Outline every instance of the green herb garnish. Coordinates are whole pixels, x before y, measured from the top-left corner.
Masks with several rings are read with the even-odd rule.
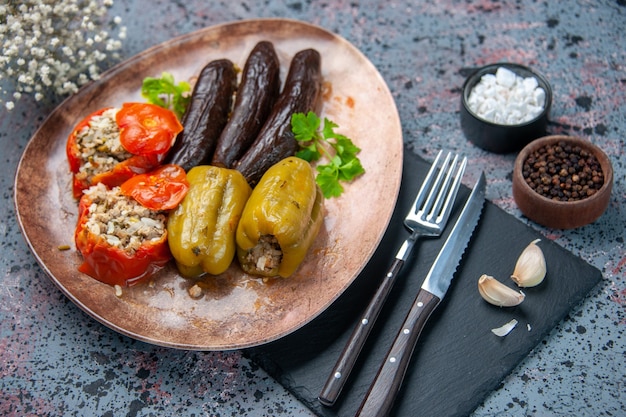
[[[191,96],[190,92],[191,88],[188,82],[182,81],[176,84],[173,75],[167,72],[163,72],[160,78],[147,77],[143,80],[141,92],[142,96],[147,99],[149,103],[157,105],[173,111],[177,116],[180,119],[185,111]]]
[[[301,148],[295,155],[309,162],[314,162],[324,158],[330,162],[326,164],[320,164],[316,166],[317,171],[316,182],[320,187],[325,198],[337,197],[343,193],[343,187],[339,181],[348,182],[365,172],[357,155],[361,151],[349,138],[334,131],[338,125],[324,117],[324,125],[320,131],[321,120],[313,111],[306,113],[293,113],[291,120],[292,131]]]

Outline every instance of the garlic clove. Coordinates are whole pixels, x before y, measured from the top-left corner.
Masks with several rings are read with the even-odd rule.
[[[546,264],[543,252],[536,244],[541,239],[536,239],[526,247],[517,260],[511,279],[520,287],[532,287],[538,285],[544,280],[546,273]]]
[[[478,289],[481,296],[489,303],[501,307],[510,307],[519,305],[525,298],[524,292],[519,291],[515,291],[504,284],[498,281],[491,276],[484,274],[478,279]]]

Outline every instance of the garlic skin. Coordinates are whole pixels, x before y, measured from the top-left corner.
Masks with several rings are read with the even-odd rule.
[[[512,319],[512,320],[506,323],[502,326],[498,328],[492,329],[491,330],[494,334],[500,337],[503,337],[507,335],[517,326],[518,322],[516,319]]]
[[[480,294],[484,300],[493,305],[501,307],[512,307],[521,304],[525,298],[525,294],[520,291],[518,292],[512,289],[495,279],[491,276],[484,274],[478,279],[478,289]]]
[[[544,279],[546,275],[546,264],[543,252],[536,244],[541,239],[536,239],[529,244],[520,255],[516,263],[511,279],[520,287],[533,287],[541,283]]]

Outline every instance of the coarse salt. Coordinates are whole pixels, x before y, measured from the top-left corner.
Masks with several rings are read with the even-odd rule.
[[[521,77],[514,72],[504,67],[499,67],[495,74],[486,74],[482,76],[480,82],[474,86],[467,100],[470,110],[483,119],[494,123],[508,125],[515,125],[528,122],[540,115],[544,108],[546,96],[545,90],[539,86],[537,79],[533,77]]]

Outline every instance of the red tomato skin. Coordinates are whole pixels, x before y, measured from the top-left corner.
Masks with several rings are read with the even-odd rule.
[[[171,210],[177,207],[185,196],[189,188],[189,183],[186,177],[186,173],[182,167],[172,164],[167,164],[161,166],[155,170],[145,174],[136,175],[125,182],[121,185],[121,190],[122,194],[133,198],[145,207],[154,210]]]
[[[91,182],[79,178],[75,175],[73,176],[72,191],[74,198],[80,199],[83,194],[83,191],[98,183],[102,183],[109,188],[119,186],[129,179],[136,175],[149,172],[158,167],[162,162],[164,155],[135,155],[115,165],[113,169],[94,176]]]
[[[111,170],[97,175],[93,177],[93,184],[102,183],[109,188],[119,186],[132,177],[139,174],[144,174],[151,171],[159,166],[162,160],[164,155],[154,155],[134,155],[127,159],[119,163]]]
[[[147,280],[167,264],[172,257],[167,241],[167,232],[165,231],[161,239],[157,241],[148,241],[143,243],[135,253],[130,254],[119,248],[110,245],[102,236],[91,233],[85,226],[88,216],[88,209],[91,204],[91,198],[84,194],[79,203],[79,218],[75,234],[75,244],[84,259],[78,270],[97,280],[112,286],[119,285],[123,287],[136,285]]]
[[[140,155],[157,154],[163,155],[169,151],[177,134],[181,132],[183,128],[175,114],[171,111],[153,104],[145,103],[124,103],[122,107],[116,115],[116,121],[120,129],[120,140],[123,147],[131,153]]]

